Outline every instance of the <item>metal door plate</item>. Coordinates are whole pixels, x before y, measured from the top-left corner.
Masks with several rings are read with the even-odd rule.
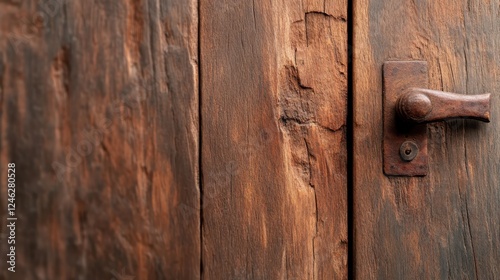
[[[383,72],[384,93],[383,96],[383,112],[384,116],[383,123],[384,134],[383,143],[383,166],[385,175],[400,176],[425,176],[428,172],[427,129],[426,124],[412,125],[402,122],[396,115],[396,104],[400,96],[408,89],[414,87],[427,88],[429,83],[428,78],[427,62],[423,61],[390,61],[384,63]],[[405,147],[410,147],[407,151]],[[417,152],[414,150],[416,145]]]

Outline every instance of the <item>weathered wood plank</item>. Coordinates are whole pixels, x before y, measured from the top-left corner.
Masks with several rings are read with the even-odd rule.
[[[15,162],[17,174],[17,212],[16,279],[122,279],[125,275],[138,279],[199,279],[200,235],[198,169],[198,80],[197,71],[198,41],[197,0],[134,1],[80,1],[46,0],[42,1],[0,1],[0,177],[1,193],[0,197],[1,221],[6,219],[6,170],[8,162]],[[6,240],[2,237],[2,269],[0,278],[13,279],[5,267]],[[6,227],[2,225],[1,232],[5,238]]]
[[[346,132],[347,44],[346,1],[256,1],[200,1],[200,12],[202,135],[202,221],[202,268],[205,279],[343,279],[347,278]]]
[[[500,210],[500,142],[497,137],[500,133],[500,78],[500,55],[497,50],[500,37],[499,7],[496,1],[397,1],[355,0],[354,5],[354,161],[354,266],[356,279],[494,279],[500,275],[500,222],[498,214]],[[382,166],[382,66],[385,60],[426,60],[429,64],[430,88],[467,94],[492,93],[492,122],[488,124],[460,120],[432,124],[428,130],[430,167],[428,176],[420,178],[384,177]]]

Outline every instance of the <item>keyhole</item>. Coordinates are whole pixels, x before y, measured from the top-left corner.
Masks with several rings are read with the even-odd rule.
[[[400,146],[400,150],[399,151],[400,155],[403,160],[408,162],[413,160],[417,155],[419,151],[418,146],[415,142],[411,141],[406,141]]]

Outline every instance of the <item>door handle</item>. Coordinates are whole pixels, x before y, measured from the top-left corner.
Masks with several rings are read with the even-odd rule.
[[[490,122],[490,108],[491,98],[490,94],[472,95],[464,95],[428,89],[429,82],[428,78],[427,61],[390,61],[384,63],[383,72],[384,91],[383,96],[383,133],[383,167],[385,175],[398,176],[424,176],[428,174],[427,123],[441,121],[452,118],[468,118],[486,122]]]
[[[490,103],[491,97],[490,93],[478,95],[464,95],[434,90],[418,88],[411,88],[398,99],[397,108],[400,117],[410,122],[419,123],[426,123],[440,121],[453,118],[468,118],[490,123]]]

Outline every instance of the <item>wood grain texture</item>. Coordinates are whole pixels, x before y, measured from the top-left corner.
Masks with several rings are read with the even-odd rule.
[[[197,6],[194,0],[81,1],[45,0],[41,1],[0,1],[0,149],[1,221],[6,219],[6,170],[8,162],[15,162],[17,174],[17,272],[13,275],[5,269],[6,226],[2,226],[2,267],[0,279],[123,279],[128,276],[134,279],[198,279],[200,275],[200,230],[198,174],[198,57]]]
[[[494,1],[403,1],[355,0],[354,5],[354,171],[354,266],[356,279],[496,279],[500,274],[500,186],[500,117],[500,44],[499,5]],[[492,93],[491,124],[486,124],[471,120],[441,122],[428,125],[429,153],[429,175],[421,178],[385,177],[382,170],[382,66],[386,60],[426,60],[429,64],[430,89],[469,94]]]
[[[347,46],[346,1],[263,1],[200,1],[201,94],[202,114],[202,269],[204,279],[347,279],[346,125],[347,93]]]

